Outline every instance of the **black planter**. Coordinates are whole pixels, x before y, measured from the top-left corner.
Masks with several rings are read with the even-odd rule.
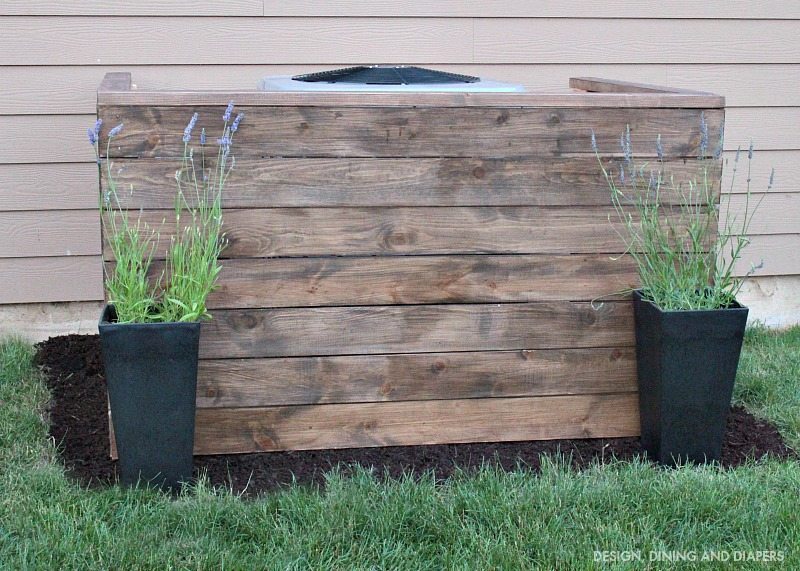
[[[192,478],[196,392],[200,323],[170,323],[118,324],[113,306],[107,305],[103,310],[99,327],[114,432],[119,460],[120,482],[132,486],[139,482],[175,491]]]
[[[748,309],[740,305],[714,310],[664,311],[642,297],[639,291],[634,291],[634,304],[641,429],[641,442],[649,457],[666,466],[688,462],[703,463],[719,460],[748,313]]]

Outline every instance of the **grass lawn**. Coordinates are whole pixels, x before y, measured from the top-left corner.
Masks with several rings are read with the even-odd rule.
[[[507,474],[492,468],[437,484],[430,479],[378,482],[364,471],[348,479],[331,474],[324,491],[296,487],[250,502],[201,484],[176,500],[150,490],[84,490],[65,479],[41,413],[49,397],[38,373],[31,365],[32,348],[25,343],[8,341],[0,345],[0,569],[513,569],[676,568],[800,568],[800,463],[769,461],[729,470],[689,467],[666,471],[641,462],[598,466],[578,474],[554,458],[539,475],[523,471]],[[761,330],[749,331],[735,398],[755,413],[776,422],[792,445],[800,445],[800,330],[778,333]],[[705,554],[731,558],[728,562],[650,562],[651,553],[701,557]],[[765,552],[782,563],[733,563],[734,558]],[[640,556],[642,561],[595,563],[595,551],[606,551],[606,559]]]

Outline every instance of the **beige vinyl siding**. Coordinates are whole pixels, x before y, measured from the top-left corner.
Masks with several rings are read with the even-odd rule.
[[[0,251],[0,304],[102,300],[99,233],[96,214],[97,168],[84,131],[94,120],[96,88],[107,71],[131,71],[134,83],[150,88],[253,88],[264,75],[299,73],[361,63],[397,63],[416,64],[521,83],[531,90],[564,89],[570,76],[596,76],[711,91],[727,96],[726,155],[730,163],[738,146],[748,147],[751,138],[757,150],[752,173],[755,193],[763,192],[771,166],[776,170],[775,184],[751,226],[752,246],[739,271],[765,260],[757,274],[764,284],[780,283],[782,292],[791,291],[787,283],[800,283],[800,91],[800,3],[792,0],[766,2],[621,0],[617,2],[490,0],[484,2],[407,0],[362,2],[354,0],[170,0],[58,2],[54,0],[4,0],[0,5]],[[741,212],[746,177],[740,171],[731,208]],[[756,297],[772,290],[756,281],[749,291]]]

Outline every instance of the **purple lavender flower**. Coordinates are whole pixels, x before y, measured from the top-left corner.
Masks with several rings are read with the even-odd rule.
[[[657,135],[656,146],[657,158],[658,156],[659,161],[663,161],[664,159],[664,151],[662,142],[661,138],[661,134]]]
[[[224,122],[226,123],[230,121],[231,115],[233,111],[234,106],[234,102],[231,100],[228,105],[224,113],[223,118]]]
[[[109,138],[112,138],[116,136],[122,131],[123,127],[123,123],[121,123],[109,131],[109,135],[108,133]]]
[[[188,143],[191,138],[191,134],[197,122],[198,118],[198,113],[194,113],[184,131],[183,142]]]
[[[242,119],[244,118],[244,113],[238,113],[232,125],[231,126],[231,134],[236,132]]]
[[[598,148],[597,144],[596,137],[594,130],[592,128],[591,133],[591,144],[592,148],[595,153],[598,153]]]
[[[206,143],[206,135],[205,128],[201,129],[200,142],[201,145],[205,145]]]
[[[751,142],[748,151],[748,159],[751,160],[752,160],[754,151],[754,146],[752,140]]]
[[[101,127],[103,122],[102,119],[97,119],[93,127],[88,129],[87,128],[87,133],[89,141],[91,145],[95,145],[98,140]]]
[[[621,134],[620,143],[624,156],[624,160],[626,165],[632,168],[632,149],[630,131],[630,126],[627,124],[625,133]]]
[[[225,147],[230,147],[231,143],[231,139],[226,136],[221,137],[223,138],[218,138],[216,143],[220,146]]]
[[[770,175],[768,185],[768,192],[773,186],[775,170],[774,167],[772,167]]]

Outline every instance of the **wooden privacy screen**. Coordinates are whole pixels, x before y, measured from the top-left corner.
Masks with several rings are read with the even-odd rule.
[[[129,74],[109,74],[98,92],[98,114],[107,129],[123,121],[126,126],[109,152],[121,188],[135,187],[133,194],[122,193],[123,204],[158,225],[172,206],[182,130],[193,112],[199,112],[199,125],[216,134],[229,99],[246,115],[233,145],[237,162],[223,198],[228,240],[220,288],[209,301],[214,319],[203,326],[197,403],[196,454],[207,454],[299,449],[638,435],[638,422],[632,308],[628,300],[607,301],[596,310],[590,301],[637,283],[630,259],[611,260],[624,249],[614,226],[609,192],[589,142],[592,128],[609,167],[617,169],[620,136],[629,124],[634,151],[653,156],[659,133],[670,169],[679,176],[697,174],[702,112],[713,144],[721,136],[725,101],[716,95],[589,79],[574,80],[564,93],[482,94],[192,92],[131,90]]]

